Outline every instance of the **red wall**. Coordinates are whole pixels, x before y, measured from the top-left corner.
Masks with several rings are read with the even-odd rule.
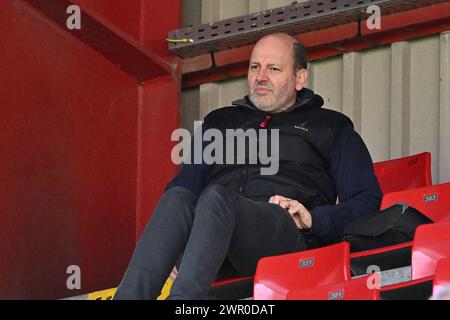
[[[106,23],[111,24],[132,37],[137,40],[140,40],[141,20],[141,0],[70,0],[74,4],[79,5],[82,10],[100,20],[104,20]],[[153,0],[144,0],[144,2],[152,3],[156,2]]]
[[[0,97],[2,133],[0,137],[0,222],[0,299],[53,299],[76,295],[117,286],[129,261],[135,242],[136,235],[141,231],[164,187],[177,168],[170,162],[170,133],[178,124],[178,77],[173,75],[150,81],[150,85],[140,84],[101,55],[21,0],[0,1]],[[107,19],[132,36],[137,37],[141,33],[139,20],[141,7],[140,0],[116,1],[111,11],[105,10],[107,1],[80,1],[81,6],[90,4],[90,10],[98,10]],[[67,290],[66,285],[68,265],[78,265],[81,269],[81,290]],[[180,19],[174,18],[172,24],[175,29]]]
[[[138,214],[136,222],[136,238],[139,237],[151,215],[154,207],[168,181],[174,176],[176,170],[175,166],[169,170],[167,164],[171,164],[171,148],[176,144],[170,141],[172,132],[179,124],[179,111],[178,104],[180,91],[178,82],[169,77],[157,79],[153,81],[147,81],[141,88],[141,104],[142,108],[140,111],[140,144],[139,167]]]

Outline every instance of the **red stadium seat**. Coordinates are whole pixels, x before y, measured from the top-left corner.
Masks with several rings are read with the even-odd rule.
[[[431,155],[429,152],[425,152],[414,155],[380,162],[374,163],[374,171],[380,184],[383,194],[403,190],[427,186],[432,184],[431,171]]]
[[[430,186],[385,194],[382,201],[381,209],[387,208],[399,202],[403,202],[415,208],[436,222],[450,222],[450,182],[438,185]],[[350,254],[352,271],[356,275],[364,274],[367,266],[375,264],[379,265],[382,270],[398,268],[411,264],[411,250],[412,242],[407,242],[400,244],[388,247],[358,252]]]
[[[276,300],[285,299],[287,294],[291,290],[296,289],[309,288],[339,282],[351,280],[349,261],[349,245],[346,241],[336,244],[321,248],[277,256],[262,258],[259,262],[256,271],[254,282],[254,294],[253,296],[255,300]]]
[[[288,300],[380,300],[380,293],[379,289],[370,287],[371,280],[370,278],[372,275],[365,276],[350,280],[307,289],[300,289],[289,291],[286,298]]]
[[[416,230],[412,248],[411,277],[412,280],[405,282],[388,286],[382,287],[380,293],[382,299],[428,299],[433,293],[433,287],[436,285],[435,274],[440,271],[437,268],[438,263],[444,259],[450,258],[450,223],[434,223],[419,226]],[[447,272],[448,276],[448,269],[444,269],[449,265],[444,265],[442,273]],[[441,277],[444,278],[443,274]]]
[[[447,259],[441,259],[437,264],[437,266],[435,272],[435,276],[433,282],[433,296],[437,296],[443,292],[444,291],[448,291],[450,288],[450,258],[445,258]]]
[[[446,261],[450,256],[450,223],[445,223],[437,223],[422,225],[417,228],[412,244],[411,263],[411,280],[409,281],[382,287],[380,291],[381,299],[427,299],[431,296],[434,286],[439,282],[435,279],[433,284],[434,277],[441,273],[440,277],[450,281],[450,261]],[[403,247],[406,248],[411,243],[405,243],[389,247],[371,250],[364,252],[358,252],[351,255],[351,259],[356,259],[364,255],[369,258],[373,255],[385,254],[390,252],[394,253]],[[366,264],[377,264],[374,258]],[[436,267],[439,263],[443,263],[440,268]]]
[[[432,220],[436,222],[442,221],[450,218],[450,183],[444,183],[438,185],[428,186],[420,188],[401,191],[385,194],[382,201],[381,208],[382,209],[386,208],[399,202],[403,202],[423,213]]]
[[[412,262],[411,266],[412,272],[412,279],[414,280],[434,275],[438,261],[444,258],[450,258],[450,223],[436,223],[432,224],[428,224],[419,226],[416,231],[413,243],[412,252]]]

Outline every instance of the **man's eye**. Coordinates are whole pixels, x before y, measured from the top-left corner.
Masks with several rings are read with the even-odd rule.
[[[280,69],[275,67],[273,67],[272,66],[271,71],[280,71]]]
[[[251,68],[249,69],[253,70],[257,70],[258,68],[258,66],[254,65],[249,67]]]

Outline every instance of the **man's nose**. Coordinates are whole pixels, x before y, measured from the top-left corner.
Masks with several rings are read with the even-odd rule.
[[[258,72],[256,76],[257,83],[258,82],[262,81],[266,81],[268,80],[267,73],[266,69],[262,68],[258,71]]]

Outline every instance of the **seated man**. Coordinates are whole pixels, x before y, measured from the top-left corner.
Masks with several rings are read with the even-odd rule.
[[[345,227],[355,219],[379,209],[382,194],[373,170],[373,163],[364,142],[354,130],[351,120],[341,113],[321,108],[324,99],[304,87],[307,77],[307,60],[305,48],[294,38],[286,34],[277,33],[265,36],[257,42],[251,55],[248,73],[248,87],[249,95],[227,107],[216,110],[207,115],[201,130],[215,129],[226,135],[228,129],[278,130],[278,150],[272,154],[278,157],[276,172],[262,174],[263,165],[259,162],[243,163],[184,164],[179,173],[168,185],[139,241],[124,277],[115,295],[115,299],[155,299],[175,264],[179,262],[178,275],[172,286],[169,299],[206,299],[212,282],[219,276],[246,276],[254,274],[258,260],[262,257],[289,253],[339,242]]]

